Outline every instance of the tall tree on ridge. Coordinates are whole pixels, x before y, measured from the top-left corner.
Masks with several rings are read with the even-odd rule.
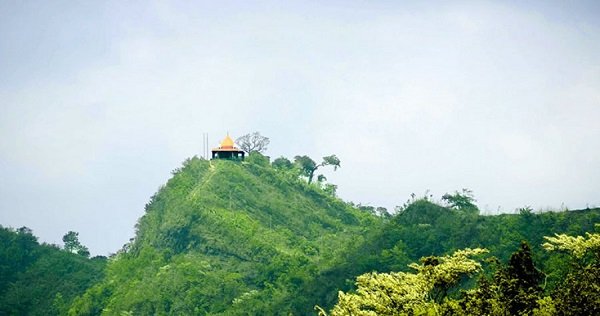
[[[236,139],[236,143],[240,146],[241,149],[250,154],[254,152],[263,153],[267,150],[267,146],[269,145],[270,141],[268,137],[263,136],[258,132],[253,132],[255,133],[250,133],[242,136]]]
[[[89,257],[90,254],[88,248],[80,243],[78,239],[79,232],[69,231],[68,233],[64,235],[62,239],[64,243],[64,249],[69,252],[78,254],[87,257]]]
[[[294,159],[294,161],[298,166],[304,175],[308,177],[308,181],[309,185],[313,180],[315,171],[319,168],[325,166],[330,165],[334,167],[334,171],[340,167],[340,162],[339,158],[335,155],[325,156],[320,164],[316,164],[316,162],[306,155],[302,156],[297,155]]]

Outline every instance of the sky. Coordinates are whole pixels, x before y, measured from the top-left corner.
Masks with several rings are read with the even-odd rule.
[[[62,244],[61,237],[71,229],[80,233],[79,240],[95,254],[106,255],[118,251],[135,233],[134,226],[152,195],[188,157],[202,154],[202,135],[207,132],[212,147],[229,132],[233,138],[256,131],[272,140],[266,153],[270,157],[308,155],[315,159],[335,153],[341,160],[340,170],[322,169],[330,182],[339,185],[338,195],[346,201],[393,208],[409,199],[411,194],[440,196],[464,188],[472,190],[483,214],[509,213],[527,205],[537,210],[573,209],[600,206],[600,1],[215,1],[1,1],[0,6],[0,226],[29,227],[43,242]]]

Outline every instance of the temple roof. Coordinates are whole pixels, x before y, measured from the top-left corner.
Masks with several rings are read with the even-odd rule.
[[[227,136],[221,141],[220,146],[221,149],[233,149],[234,147],[234,142],[227,133]]]
[[[239,148],[235,147],[235,143],[234,142],[229,135],[228,133],[227,136],[220,142],[220,146],[217,148],[213,148],[212,151],[233,151],[237,152],[241,151]]]

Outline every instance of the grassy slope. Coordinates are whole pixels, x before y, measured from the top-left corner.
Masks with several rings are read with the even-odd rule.
[[[107,281],[93,289],[74,306],[73,313],[106,308],[111,312],[130,311],[143,314],[156,313],[245,313],[252,309],[256,312],[311,310],[312,304],[292,297],[294,291],[331,264],[336,253],[367,228],[380,222],[372,216],[361,212],[284,172],[280,172],[259,163],[238,163],[227,161],[208,161],[191,158],[153,198],[148,205],[146,214],[140,219],[136,238],[127,251],[122,253],[109,266]]]
[[[559,266],[560,262],[551,260],[539,249],[543,236],[563,232],[577,235],[593,229],[593,224],[600,221],[600,210],[557,213],[487,216],[479,216],[445,208],[423,200],[414,202],[400,214],[385,222],[326,195],[322,191],[299,180],[295,174],[276,170],[259,160],[242,163],[190,159],[152,199],[138,225],[135,241],[109,265],[107,276],[103,283],[92,288],[72,306],[72,314],[87,314],[131,312],[135,314],[289,314],[309,314],[315,304],[330,308],[335,301],[338,289],[349,290],[356,275],[371,271],[391,271],[406,270],[406,264],[417,260],[422,256],[443,254],[464,247],[486,247],[497,257],[505,261],[523,239],[530,241],[541,266]],[[561,277],[559,273],[549,277],[551,283]]]

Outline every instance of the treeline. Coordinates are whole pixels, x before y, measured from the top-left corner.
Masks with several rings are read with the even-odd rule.
[[[561,252],[566,254],[566,262],[544,271],[536,267],[531,250],[527,242],[522,241],[519,249],[511,255],[508,263],[501,263],[496,258],[487,256],[488,250],[479,248],[458,250],[450,255],[422,257],[419,264],[409,264],[412,272],[370,273],[359,276],[356,281],[357,289],[351,293],[339,293],[337,303],[331,312],[331,316],[352,315],[538,315],[600,315],[600,233],[587,233],[586,236],[571,236],[563,234],[545,238],[544,249],[549,252]],[[554,273],[563,274],[561,281],[550,287],[545,278]],[[476,286],[468,286],[470,276],[480,274]],[[317,306],[320,316],[327,316],[325,310]]]
[[[542,244],[549,242],[544,236],[552,236],[556,233],[577,236],[594,231],[594,224],[600,222],[600,209],[537,214],[525,207],[516,215],[481,216],[469,190],[444,195],[440,203],[434,203],[430,198],[414,199],[391,214],[384,209],[347,203],[335,197],[335,186],[317,174],[317,169],[327,166],[338,168],[341,162],[334,156],[326,156],[319,163],[303,155],[291,160],[283,157],[271,161],[256,151],[243,162],[191,158],[173,172],[173,176],[151,199],[136,226],[136,237],[111,259],[102,275],[103,262],[85,258],[86,249],[69,235],[65,242],[71,253],[53,246],[38,245],[31,233],[6,230],[11,238],[7,245],[22,245],[17,236],[29,237],[40,249],[47,249],[46,255],[39,252],[36,258],[14,274],[16,279],[6,281],[11,297],[32,301],[15,283],[37,277],[41,278],[27,291],[43,293],[41,306],[51,307],[46,314],[103,315],[306,315],[315,314],[314,305],[338,315],[344,315],[344,303],[361,302],[355,291],[390,279],[400,287],[389,290],[405,291],[401,286],[406,281],[422,290],[410,295],[414,307],[422,303],[434,309],[416,309],[411,312],[470,314],[491,311],[483,302],[497,300],[495,312],[544,310],[551,314],[561,306],[560,289],[588,289],[582,286],[567,285],[582,277],[574,273],[572,255],[543,250]],[[71,291],[55,289],[49,279],[29,271],[44,255],[95,267],[89,271],[87,284],[77,273],[64,276],[65,282],[82,285]],[[28,314],[34,303],[19,304],[14,300],[4,305],[14,309],[6,314]],[[28,260],[28,251],[23,251],[23,259],[8,252],[2,256],[3,264],[17,269],[19,260]],[[446,278],[435,277],[452,263],[463,267]],[[506,302],[518,302],[522,299],[525,308],[510,309]],[[590,261],[585,261],[580,270],[594,272]],[[372,306],[362,303],[351,308],[374,310]],[[402,303],[393,301],[396,310],[401,312]],[[337,295],[340,290],[345,293],[346,301]],[[357,310],[347,309],[347,314],[359,314]],[[46,264],[37,269],[62,265]],[[476,272],[481,278],[467,278]],[[577,296],[566,293],[565,299]]]
[[[25,227],[17,229],[7,228],[0,226],[0,315],[59,315],[66,314],[74,298],[79,295],[103,277],[103,271],[106,264],[106,258],[100,257],[88,259],[85,251],[83,255],[72,253],[69,249],[64,250],[55,245],[39,244],[37,239],[29,228]]]
[[[337,260],[331,269],[323,271],[316,280],[303,290],[302,295],[312,296],[317,304],[325,309],[331,308],[338,300],[337,290],[350,291],[355,289],[354,281],[356,276],[375,271],[382,273],[413,271],[408,265],[423,258],[446,255],[465,248],[486,248],[490,257],[497,258],[499,264],[506,264],[513,253],[520,248],[523,241],[531,245],[535,265],[543,271],[549,271],[544,276],[544,290],[549,293],[562,284],[572,267],[570,261],[566,256],[545,251],[542,246],[546,241],[543,236],[552,236],[556,233],[578,236],[594,230],[594,223],[600,223],[600,209],[590,209],[574,211],[534,213],[526,207],[518,214],[507,214],[492,216],[480,216],[475,206],[455,207],[450,203],[440,205],[424,198],[412,201],[390,218],[382,217],[384,224],[378,229],[370,230],[362,235],[354,237],[354,246],[344,250],[336,256]],[[473,286],[474,280],[459,284],[459,289]]]

